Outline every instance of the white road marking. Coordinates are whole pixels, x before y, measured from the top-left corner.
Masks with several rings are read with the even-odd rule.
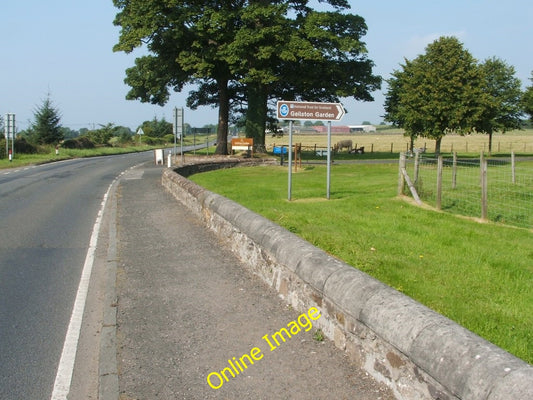
[[[103,215],[105,208],[112,187],[127,171],[143,164],[141,163],[124,171],[117,176],[109,186],[104,196],[93,228],[85,261],[81,276],[79,285],[68,328],[61,356],[56,375],[53,391],[51,396],[51,400],[67,400],[70,389],[78,343],[91,274],[94,262],[96,247]]]
[[[77,348],[79,338],[90,278],[94,262],[96,247],[103,214],[110,190],[116,179],[110,185],[104,196],[93,228],[85,261],[80,280],[76,297],[71,316],[63,348],[57,372],[53,390],[51,400],[66,400],[69,393]]]

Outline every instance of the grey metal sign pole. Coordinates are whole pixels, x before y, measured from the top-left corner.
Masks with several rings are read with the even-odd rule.
[[[184,112],[183,108],[179,108],[181,109],[178,109],[178,129],[180,134],[180,138],[181,150],[180,148],[181,156],[181,163],[183,166],[184,162],[183,143],[183,138],[184,116]]]
[[[328,146],[327,153],[327,198],[329,201],[330,197],[330,188],[331,166],[331,121],[328,121],[327,130],[327,148]]]
[[[8,122],[8,114],[6,114],[4,121],[4,128],[6,143],[6,155],[8,155],[9,151],[9,141]]]
[[[292,138],[293,122],[291,119],[289,122],[289,135],[288,156],[288,198],[289,202],[291,200],[292,184]],[[282,150],[283,152],[283,147]]]
[[[175,158],[176,157],[177,147],[177,107],[174,107],[173,114],[174,119],[173,120],[173,125],[174,143],[174,148],[173,152]]]
[[[179,108],[175,107],[174,110],[174,119],[173,123],[174,133],[174,154],[176,154],[176,142],[178,137],[180,138],[181,152],[181,163],[184,164],[183,146],[183,142],[184,120],[183,122],[184,116],[184,112],[183,108]]]

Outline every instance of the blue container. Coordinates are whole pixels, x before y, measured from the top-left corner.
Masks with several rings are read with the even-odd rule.
[[[281,147],[275,146],[273,149],[273,154],[282,154],[282,150],[283,152],[283,154],[287,154],[287,147],[283,146]]]

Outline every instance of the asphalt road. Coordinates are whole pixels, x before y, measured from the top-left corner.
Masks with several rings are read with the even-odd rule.
[[[112,181],[123,171],[130,167],[153,159],[152,152],[144,153],[73,160],[13,170],[0,170],[0,399],[50,399],[56,373],[93,226],[103,197]]]

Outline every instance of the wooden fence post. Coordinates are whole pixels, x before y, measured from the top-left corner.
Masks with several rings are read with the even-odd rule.
[[[406,167],[406,153],[400,153],[399,179],[398,184],[398,195],[402,195],[403,193],[405,182],[407,184],[415,202],[419,205],[423,204],[422,203],[416,189],[411,180],[407,172]]]
[[[420,152],[418,151],[415,152],[414,171],[414,184],[417,185],[418,183],[419,170],[420,156]]]
[[[399,196],[403,195],[404,187],[404,181],[405,183],[403,172],[402,172],[406,167],[406,156],[404,152],[400,153],[399,166],[398,188],[398,196]]]

